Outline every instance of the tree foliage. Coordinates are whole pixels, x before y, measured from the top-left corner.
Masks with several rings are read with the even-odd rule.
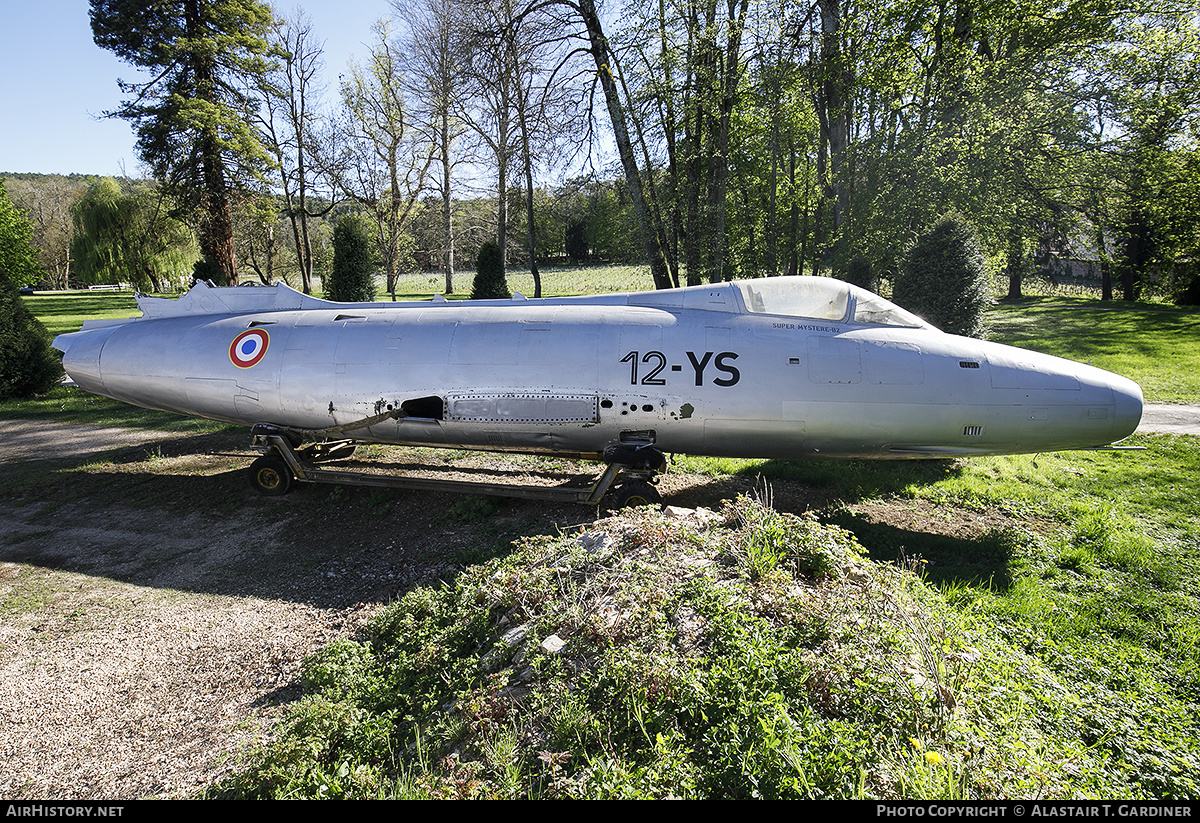
[[[562,3],[581,17],[617,142],[628,198],[624,208],[635,217],[659,286],[657,253],[673,277],[686,270],[689,281],[802,272],[845,274],[851,261],[864,254],[882,279],[891,280],[909,237],[950,209],[970,217],[989,256],[1008,257],[1013,294],[1031,259],[1046,270],[1056,257],[1095,256],[1097,243],[1126,257],[1138,221],[1154,223],[1154,256],[1147,265],[1165,266],[1193,254],[1176,241],[1200,209],[1179,184],[1183,156],[1196,142],[1194,95],[1200,88],[1190,13],[1163,0],[1137,0],[1118,9],[1106,0],[1077,0],[1056,4],[1033,0],[856,3],[845,1],[628,4],[622,24],[590,18],[591,2]],[[1138,137],[1154,136],[1160,160],[1139,149]],[[1107,192],[1102,210],[1096,207],[1094,192]]]
[[[367,229],[362,218],[355,215],[345,215],[338,220],[334,229],[332,241],[333,249],[333,261],[326,289],[326,299],[342,302],[369,302],[374,300],[376,291],[374,281],[375,266]]]
[[[1096,141],[1103,150],[1099,157],[1110,192],[1111,233],[1115,247],[1114,262],[1125,300],[1138,299],[1153,270],[1168,275],[1174,263],[1196,259],[1200,250],[1200,236],[1197,232],[1200,186],[1195,159],[1200,146],[1200,25],[1193,15],[1155,15],[1131,21],[1121,29],[1121,35],[1105,53],[1096,84],[1098,118],[1113,127],[1108,138]]]
[[[849,0],[700,0],[687,4],[626,2],[601,14],[592,0],[392,0],[401,27],[397,38],[381,23],[368,60],[342,73],[343,120],[334,135],[318,129],[315,34],[298,21],[276,41],[284,65],[263,85],[270,123],[291,125],[274,134],[279,180],[301,267],[313,267],[319,252],[305,241],[307,179],[338,150],[341,190],[374,215],[373,233],[391,290],[419,230],[418,260],[437,260],[452,292],[455,250],[468,259],[486,234],[498,237],[509,260],[526,253],[535,276],[538,257],[565,254],[568,231],[572,256],[647,261],[657,288],[734,277],[811,273],[854,278],[860,257],[885,293],[896,276],[909,239],[949,210],[968,218],[988,259],[1009,277],[1009,294],[1018,297],[1024,277],[1082,259],[1098,262],[1105,278],[1122,277],[1125,297],[1137,297],[1144,282],[1162,293],[1187,291],[1200,251],[1200,56],[1193,12],[1169,0],[1064,0],[968,0],[853,2]],[[194,85],[172,84],[176,65],[197,78],[209,65],[192,57],[218,51],[211,65],[220,79],[253,77],[263,54],[252,22],[224,41],[230,20],[251,21],[252,0],[182,0],[149,5],[128,0],[92,0],[111,28],[96,39],[156,76],[152,83],[124,85],[134,96],[119,113],[137,121],[143,144],[202,162],[204,125],[214,123],[226,158],[245,142],[221,117],[241,105],[231,91],[212,104]],[[192,125],[177,131],[151,125],[175,88]],[[591,167],[562,149],[567,132],[592,146]],[[569,167],[566,185],[536,189],[536,174]],[[472,186],[493,181],[496,195],[481,198]],[[207,223],[200,234],[206,257],[213,258]],[[188,30],[189,11],[209,22]]]
[[[33,227],[13,206],[3,182],[0,180],[0,400],[12,397],[23,397],[49,390],[62,374],[60,361],[51,348],[48,334],[42,325],[34,318],[18,294],[18,287],[36,282],[40,275],[36,254],[29,241]]]
[[[35,174],[21,174],[8,178],[7,183],[10,196],[13,202],[28,219],[33,229],[30,241],[37,254],[43,274],[42,285],[51,288],[69,288],[72,265],[70,246],[72,235],[71,208],[87,189],[88,181],[81,175]]]
[[[125,192],[114,179],[104,178],[91,186],[72,209],[73,226],[72,255],[76,268],[76,275],[84,284],[129,283],[143,291],[164,291],[172,284],[180,285],[185,281],[197,254],[194,237],[186,225],[171,216],[171,211],[162,194],[146,183],[128,184]]]
[[[270,7],[256,0],[177,0],[149,3],[139,0],[90,0],[90,18],[95,42],[149,75],[143,83],[119,82],[128,99],[112,114],[135,124],[138,152],[176,204],[198,218],[200,245],[205,258],[218,266],[223,282],[237,283],[230,201],[246,179],[260,178],[269,161],[247,115],[253,106],[246,91],[268,69],[268,35],[274,20]]]
[[[958,216],[946,216],[917,238],[904,257],[893,290],[893,300],[947,333],[982,338],[985,334],[984,315],[992,300],[983,260],[975,232]]]
[[[36,283],[41,274],[36,253],[30,241],[34,229],[26,217],[18,211],[10,198],[4,181],[0,179],[0,287],[15,289]]]
[[[868,258],[862,254],[852,259],[847,267],[843,279],[847,282],[869,291],[876,292],[879,288],[878,279]]]

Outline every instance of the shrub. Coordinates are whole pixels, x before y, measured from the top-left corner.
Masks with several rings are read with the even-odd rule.
[[[371,253],[367,230],[360,219],[351,215],[345,215],[338,220],[332,237],[333,261],[326,289],[326,298],[338,302],[372,302],[376,294],[374,279],[375,268]]]
[[[1177,285],[1173,296],[1174,304],[1182,306],[1193,306],[1200,305],[1200,265],[1195,261],[1190,261],[1182,269],[1176,280]]]
[[[990,290],[978,241],[972,228],[958,216],[946,216],[916,240],[903,259],[893,290],[893,300],[948,333],[981,338],[985,336],[984,315],[991,302]]]
[[[505,278],[504,260],[498,245],[493,241],[487,241],[481,246],[476,263],[476,273],[473,283],[471,299],[506,299],[511,297]]]
[[[47,391],[62,377],[61,363],[50,344],[50,337],[41,323],[34,318],[11,284],[0,284],[0,400],[18,397],[27,397]]]

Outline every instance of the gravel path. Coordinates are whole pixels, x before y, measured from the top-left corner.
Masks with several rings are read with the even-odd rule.
[[[1145,404],[1142,420],[1138,428],[1138,432],[1200,435],[1200,406],[1188,405]]]

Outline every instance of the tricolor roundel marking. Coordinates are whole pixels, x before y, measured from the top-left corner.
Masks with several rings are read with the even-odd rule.
[[[229,349],[229,357],[231,362],[239,368],[247,369],[254,366],[262,359],[266,352],[269,344],[269,335],[264,329],[254,328],[241,333],[232,342]]]

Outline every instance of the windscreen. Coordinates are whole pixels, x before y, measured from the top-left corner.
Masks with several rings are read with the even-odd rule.
[[[875,294],[866,290],[851,286],[850,288],[855,300],[854,322],[859,323],[918,328],[933,328],[930,324],[915,315]]]
[[[793,276],[765,278],[736,282],[748,312],[837,321],[916,328],[934,328],[920,318],[871,292],[828,277]]]
[[[736,281],[742,293],[744,302],[749,312],[829,320],[842,320],[846,318],[849,301],[850,289],[848,284],[831,278],[817,277],[772,277],[746,281]]]

